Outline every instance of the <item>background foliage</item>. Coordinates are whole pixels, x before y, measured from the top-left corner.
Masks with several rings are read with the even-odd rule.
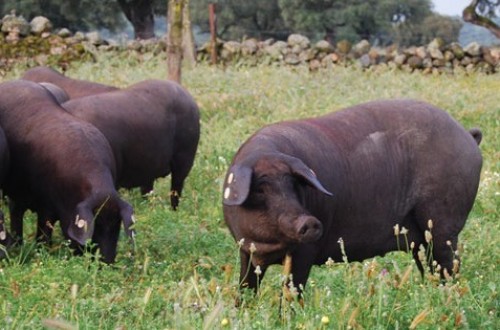
[[[239,39],[248,37],[285,39],[290,33],[301,33],[314,40],[325,39],[333,42],[345,39],[352,41],[367,39],[374,44],[382,44],[397,43],[403,46],[411,44],[425,44],[438,36],[447,41],[456,41],[461,24],[457,19],[432,13],[431,0],[355,0],[351,1],[333,0],[308,0],[304,1],[294,0],[191,0],[190,5],[193,24],[201,28],[203,32],[208,32],[208,3],[216,2],[219,37],[226,39]],[[51,20],[56,28],[65,27],[72,29],[85,31],[104,28],[114,31],[123,30],[126,20],[116,0],[5,0],[0,3],[0,15],[4,15],[14,9],[29,20],[38,15],[44,15]],[[165,16],[167,1],[155,0],[145,0],[153,3],[154,14]],[[485,13],[495,13],[494,7],[481,7]],[[136,2],[139,0],[125,0],[124,3]]]
[[[201,110],[202,135],[194,167],[186,183],[185,192],[178,212],[171,211],[168,204],[169,178],[158,180],[155,185],[155,194],[143,199],[137,191],[122,191],[123,197],[134,205],[137,221],[137,249],[134,256],[122,236],[116,265],[104,266],[89,256],[73,257],[59,233],[52,247],[34,245],[35,218],[31,216],[25,221],[26,245],[9,253],[9,259],[0,262],[0,328],[25,329],[41,328],[42,324],[67,329],[234,329],[388,329],[500,329],[498,266],[500,262],[500,134],[500,103],[498,97],[499,76],[478,74],[428,75],[376,69],[363,71],[339,66],[312,74],[304,67],[287,68],[268,66],[245,68],[199,66],[183,72],[183,83],[197,100]],[[315,116],[370,99],[408,97],[426,100],[448,111],[467,128],[479,126],[484,136],[481,145],[484,163],[478,198],[459,240],[463,265],[460,279],[442,284],[429,274],[422,280],[408,254],[392,253],[360,263],[325,265],[313,268],[306,292],[304,309],[294,303],[284,302],[279,317],[281,267],[271,267],[257,296],[248,295],[239,309],[234,306],[238,283],[238,249],[223,221],[221,209],[221,189],[225,171],[240,144],[263,125],[280,120]],[[141,55],[126,52],[119,54],[99,54],[98,62],[74,64],[66,71],[69,76],[123,87],[147,78],[165,78],[166,72],[164,56]],[[0,80],[14,79],[22,75],[26,68],[18,66]]]

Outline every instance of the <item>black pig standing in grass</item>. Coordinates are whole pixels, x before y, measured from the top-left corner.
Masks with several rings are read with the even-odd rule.
[[[119,89],[116,87],[83,80],[70,78],[65,76],[52,68],[41,66],[39,66],[28,70],[24,74],[21,79],[37,82],[48,82],[60,87],[64,90],[71,99],[91,95],[113,91]]]
[[[4,179],[8,173],[10,160],[9,151],[6,138],[4,132],[2,128],[0,128],[0,189],[2,189]],[[7,230],[6,231],[4,216],[3,212],[0,209],[0,259],[4,257],[6,252],[3,250],[10,246],[13,242]]]
[[[393,228],[397,225],[408,229],[408,240],[415,243],[413,254],[419,269],[423,273],[423,266],[417,255],[420,246],[429,247],[424,236],[426,229],[432,234],[432,256],[444,272],[452,273],[458,236],[473,205],[478,188],[482,159],[478,146],[482,133],[476,128],[469,132],[445,112],[429,104],[413,100],[385,100],[362,104],[317,118],[277,123],[259,130],[240,147],[227,173],[223,190],[223,210],[225,220],[234,238],[241,243],[241,263],[240,284],[255,289],[269,265],[281,263],[287,253],[292,255],[292,282],[298,290],[305,285],[312,265],[323,264],[329,258],[342,262],[341,242],[349,261],[358,261],[399,249]],[[261,277],[254,274],[257,266],[261,269]],[[432,229],[428,228],[428,219],[433,219]]]
[[[140,187],[143,194],[150,192],[153,188],[153,183],[156,178],[165,176],[171,173],[171,206],[175,210],[178,206],[184,182],[193,164],[200,134],[199,113],[198,107],[191,95],[182,87],[175,82],[159,80],[146,80],[120,90],[71,100],[63,104],[64,108],[74,115],[94,125],[106,136],[113,150],[117,166],[117,186],[128,188]]]
[[[63,109],[48,90],[36,83],[23,80],[0,83],[0,124],[4,129],[10,151],[10,170],[4,185],[5,195],[9,198],[12,234],[15,239],[22,241],[23,229],[23,215],[28,208],[38,215],[38,226],[37,239],[49,241],[54,221],[59,220],[65,237],[71,239],[76,246],[83,245],[90,239],[100,250],[105,262],[110,263],[114,261],[121,222],[132,239],[133,210],[131,206],[120,198],[115,188],[115,163],[109,143],[99,130],[90,124],[73,116]]]

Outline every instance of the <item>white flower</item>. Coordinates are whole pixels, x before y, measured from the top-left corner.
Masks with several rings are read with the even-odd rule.
[[[333,266],[334,264],[334,260],[330,257],[329,257],[326,262],[325,265],[329,267]]]
[[[424,233],[426,242],[429,243],[432,241],[432,235],[430,231],[426,230],[425,231]]]
[[[394,231],[394,235],[397,236],[400,234],[399,224],[395,224],[397,225],[393,226]]]
[[[243,247],[245,239],[243,238],[242,238],[238,241],[238,245],[241,249]]]
[[[257,249],[254,243],[253,242],[250,244],[250,248],[249,249],[251,253],[254,253]]]

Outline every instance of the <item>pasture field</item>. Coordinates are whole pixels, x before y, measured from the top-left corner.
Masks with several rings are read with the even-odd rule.
[[[183,83],[196,99],[201,109],[202,135],[195,163],[187,182],[178,212],[170,210],[168,199],[170,178],[157,180],[153,195],[143,199],[137,190],[121,192],[124,198],[134,205],[137,221],[137,246],[134,255],[122,234],[116,265],[102,265],[90,256],[73,257],[58,229],[52,246],[36,246],[34,242],[35,222],[32,213],[25,219],[26,245],[11,250],[7,259],[0,262],[0,329],[217,329],[500,329],[500,92],[500,75],[467,74],[435,75],[378,69],[364,72],[354,67],[339,67],[312,73],[304,67],[290,68],[268,66],[217,68],[202,64],[183,71]],[[462,265],[460,277],[442,284],[429,273],[422,279],[409,254],[398,252],[356,263],[337,263],[314,267],[305,292],[305,306],[283,300],[280,312],[282,267],[274,266],[269,270],[257,295],[248,294],[241,307],[236,307],[239,266],[238,247],[229,233],[223,220],[221,204],[221,188],[225,172],[238,146],[256,130],[266,124],[285,119],[314,116],[369,100],[399,97],[423,99],[447,110],[467,128],[480,127],[483,133],[482,150],[484,162],[477,200],[459,240]],[[70,76],[123,87],[141,80],[166,77],[166,63],[163,57],[100,54],[99,62],[72,65],[66,73]],[[26,68],[17,67],[0,81],[18,78]],[[1,208],[7,213],[4,201]]]

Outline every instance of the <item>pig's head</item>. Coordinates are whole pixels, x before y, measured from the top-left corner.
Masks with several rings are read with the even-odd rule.
[[[255,245],[256,251],[252,251],[254,264],[269,264],[277,262],[282,259],[287,250],[298,244],[314,242],[322,236],[323,230],[322,223],[304,207],[305,191],[307,187],[312,187],[325,195],[331,195],[319,181],[314,172],[300,159],[283,154],[264,154],[233,164],[228,171],[224,185],[223,194],[224,214],[225,220],[236,240],[244,239],[243,252],[250,253],[251,242]]]
[[[116,256],[116,251],[120,228],[121,223],[123,223],[124,229],[132,244],[134,243],[135,231],[132,226],[135,223],[132,206],[115,195],[100,198],[93,196],[77,205],[77,215],[75,221],[69,224],[68,233],[71,239],[82,248],[90,239],[99,248],[102,258],[105,263],[113,263]]]

